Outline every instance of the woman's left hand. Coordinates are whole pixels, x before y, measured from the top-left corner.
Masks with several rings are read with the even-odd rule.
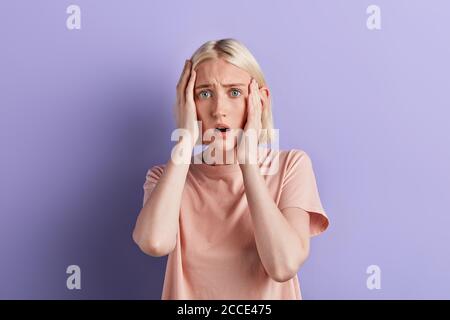
[[[240,164],[257,164],[258,147],[259,137],[262,127],[262,107],[263,109],[261,98],[259,92],[259,87],[256,80],[253,78],[249,86],[249,95],[247,101],[247,120],[243,132],[237,144],[237,158]]]

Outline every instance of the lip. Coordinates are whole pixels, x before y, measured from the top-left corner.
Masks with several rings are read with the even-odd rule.
[[[230,127],[224,123],[216,123],[214,127],[215,128],[220,127],[224,127],[230,129]]]
[[[223,138],[226,139],[228,132],[229,131],[223,132],[216,130],[215,131],[216,136],[217,134]]]
[[[230,130],[230,128],[229,126],[223,123],[216,123],[214,127],[214,131],[219,134],[222,139],[226,139],[227,137],[227,135]],[[229,130],[223,132],[217,129],[219,127],[224,128],[228,128]]]

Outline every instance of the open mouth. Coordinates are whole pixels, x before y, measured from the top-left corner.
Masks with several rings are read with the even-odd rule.
[[[224,133],[230,130],[230,128],[222,127],[224,128],[216,128],[214,129]]]

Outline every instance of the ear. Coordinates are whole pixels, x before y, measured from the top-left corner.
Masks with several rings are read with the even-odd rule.
[[[263,86],[259,88],[259,93],[261,98],[262,106],[263,110],[266,106],[268,106],[270,94],[271,94],[269,89],[267,86]]]

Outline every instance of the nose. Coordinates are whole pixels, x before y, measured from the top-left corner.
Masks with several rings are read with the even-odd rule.
[[[226,99],[220,94],[219,93],[213,103],[212,110],[212,116],[216,118],[225,117],[226,117]]]

